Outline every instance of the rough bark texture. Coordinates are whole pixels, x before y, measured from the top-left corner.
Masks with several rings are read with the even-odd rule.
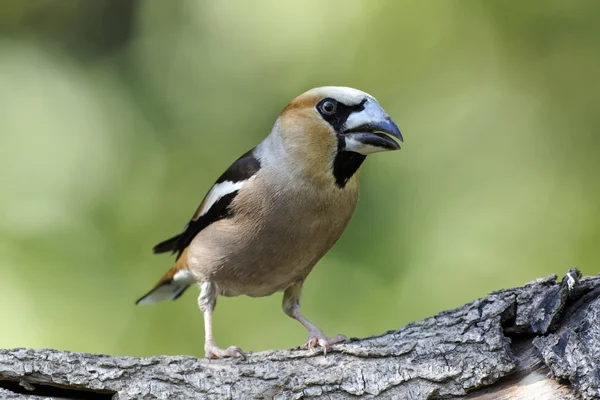
[[[320,352],[295,349],[250,354],[247,360],[208,360],[182,356],[139,358],[63,352],[43,349],[0,349],[0,398],[92,398],[105,399],[157,398],[166,399],[185,398],[244,399],[262,398],[291,399],[322,398],[335,399],[358,398],[405,399],[465,398],[470,399],[600,399],[600,277],[583,277],[573,268],[559,283],[554,275],[518,288],[503,290],[460,307],[381,335],[334,346],[333,352],[324,357]]]

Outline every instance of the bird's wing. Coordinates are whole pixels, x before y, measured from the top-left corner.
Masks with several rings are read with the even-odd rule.
[[[211,224],[221,219],[226,218],[231,215],[230,204],[239,192],[256,173],[260,168],[260,163],[253,153],[253,149],[246,153],[233,163],[219,178],[205,197],[191,219],[180,234],[157,244],[154,248],[154,253],[161,253],[168,252],[177,253],[177,260],[173,266],[159,281],[153,289],[139,299],[135,304],[148,304],[160,301],[178,299],[195,279],[187,267],[187,250],[190,243],[198,233]]]
[[[156,245],[153,249],[154,253],[161,253],[168,252],[177,253],[178,259],[197,234],[212,223],[228,217],[231,213],[230,206],[231,202],[252,176],[256,174],[260,168],[260,162],[254,155],[254,148],[243,155],[238,159],[221,175],[205,197],[187,225],[184,228],[181,233]]]

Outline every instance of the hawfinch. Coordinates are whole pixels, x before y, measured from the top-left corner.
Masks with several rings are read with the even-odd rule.
[[[246,357],[239,347],[219,348],[212,335],[212,316],[218,296],[267,296],[283,290],[283,312],[298,321],[308,330],[307,348],[321,346],[326,354],[330,346],[346,339],[342,334],[330,339],[300,312],[300,298],[303,283],[315,265],[338,240],[351,219],[358,199],[358,171],[366,156],[372,153],[400,149],[399,145],[392,137],[402,141],[402,136],[397,126],[375,99],[367,93],[347,87],[318,87],[298,96],[284,108],[269,135],[257,146],[240,157],[219,177],[181,233],[156,245],[154,253],[172,252],[178,254],[175,263],[150,292],[138,300],[136,304],[147,304],[165,300],[176,300],[191,284],[198,284],[201,290],[198,301],[205,322],[205,353],[207,358]]]

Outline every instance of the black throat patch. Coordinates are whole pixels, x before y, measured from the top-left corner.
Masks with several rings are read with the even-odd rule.
[[[334,160],[333,167],[333,173],[337,187],[344,188],[349,179],[354,175],[364,161],[367,156],[354,152],[344,151],[338,147],[338,151]],[[340,138],[341,146],[343,146],[343,138]]]

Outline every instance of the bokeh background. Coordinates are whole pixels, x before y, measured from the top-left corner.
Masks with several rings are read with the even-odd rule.
[[[152,245],[180,231],[216,177],[236,158],[265,137],[279,113],[291,98],[316,85],[354,86],[375,95],[400,126],[406,140],[401,152],[372,155],[361,172],[362,192],[356,215],[339,243],[314,270],[304,287],[303,312],[330,335],[371,336],[502,289],[577,266],[587,275],[600,272],[600,156],[600,2],[551,0],[539,1],[261,1],[2,0],[0,20],[0,347],[41,347],[127,355],[182,354],[203,355],[203,325],[193,288],[176,302],[142,307],[133,305],[171,265],[173,258],[151,254]],[[221,346],[237,345],[249,351],[291,347],[304,342],[307,331],[280,311],[281,294],[265,298],[220,298],[215,314],[215,336]]]

